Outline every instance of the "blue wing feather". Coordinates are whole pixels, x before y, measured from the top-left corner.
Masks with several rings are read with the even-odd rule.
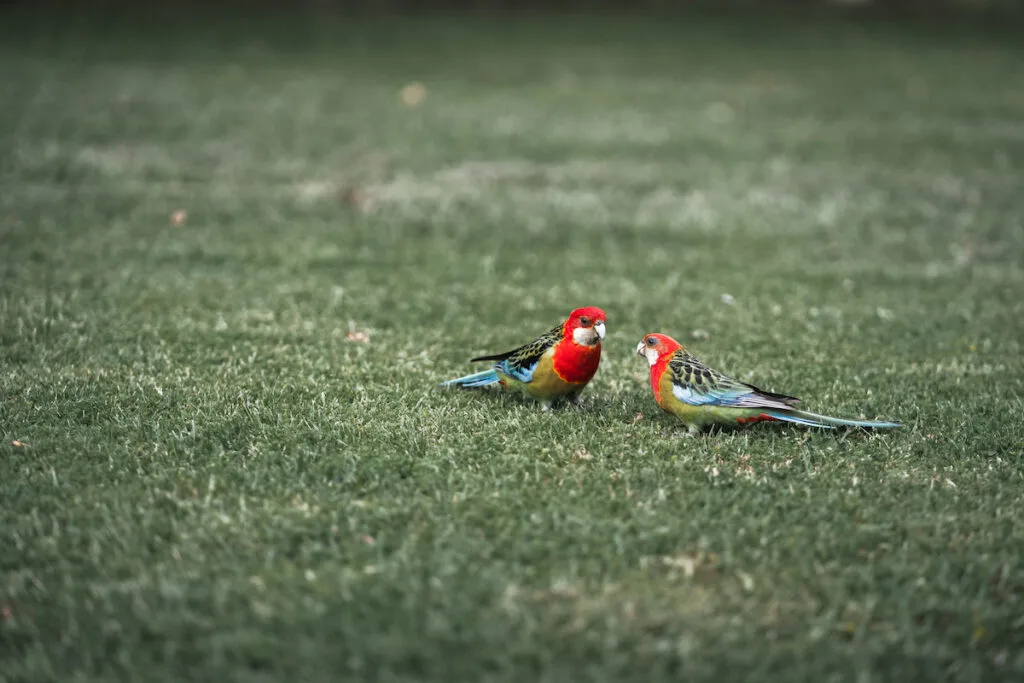
[[[529,362],[512,362],[512,358],[501,361],[496,364],[496,368],[508,376],[524,383],[528,383],[532,381],[533,375],[539,363],[539,357]]]
[[[713,406],[743,408],[780,409],[786,410],[799,400],[794,397],[765,391],[753,386],[736,380],[710,368],[684,350],[676,352],[669,365],[673,386],[673,395],[682,402],[695,406]]]

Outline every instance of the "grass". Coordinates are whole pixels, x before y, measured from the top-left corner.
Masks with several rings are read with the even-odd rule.
[[[0,433],[0,681],[389,681],[991,681],[1024,677],[1024,463],[1022,448],[1024,201],[1022,48],[972,30],[809,22],[586,20],[344,21],[302,16],[273,22],[55,23],[8,15],[0,45],[0,226]],[[816,433],[769,426],[690,440],[654,406],[634,344],[648,331],[672,333],[718,369],[803,398],[810,411],[901,420],[907,427],[885,435]],[[542,411],[524,401],[434,387],[469,368],[468,357],[523,343],[581,304],[600,304],[610,316],[604,360],[582,410]],[[422,104],[405,107],[398,93],[412,80],[427,86]]]

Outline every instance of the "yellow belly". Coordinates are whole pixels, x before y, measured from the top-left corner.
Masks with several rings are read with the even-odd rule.
[[[498,371],[498,374],[506,387],[520,390],[535,398],[548,401],[579,393],[584,388],[586,384],[569,383],[562,379],[554,372],[552,359],[554,350],[550,350],[541,357],[529,383],[523,383]]]
[[[694,406],[679,400],[673,393],[673,384],[669,373],[665,372],[662,376],[659,387],[660,391],[659,406],[666,412],[677,417],[688,426],[702,427],[708,420],[705,407],[699,406]]]

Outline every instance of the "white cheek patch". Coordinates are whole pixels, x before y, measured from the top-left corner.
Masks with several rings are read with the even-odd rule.
[[[598,338],[595,332],[591,329],[581,327],[573,330],[573,339],[578,344],[586,346],[590,346],[594,344]]]
[[[648,361],[651,366],[654,366],[657,362],[659,357],[658,352],[654,349],[649,347],[645,349],[645,354]]]

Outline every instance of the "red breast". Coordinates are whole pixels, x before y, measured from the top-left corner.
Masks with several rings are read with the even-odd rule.
[[[660,356],[655,364],[650,367],[650,380],[653,392],[657,403],[661,405],[661,382],[663,375],[666,371],[674,353],[665,353]]]
[[[600,343],[593,346],[584,346],[576,343],[569,337],[559,342],[555,349],[553,357],[553,369],[560,378],[568,383],[579,384],[584,384],[590,381],[596,373],[600,362],[601,350]]]

